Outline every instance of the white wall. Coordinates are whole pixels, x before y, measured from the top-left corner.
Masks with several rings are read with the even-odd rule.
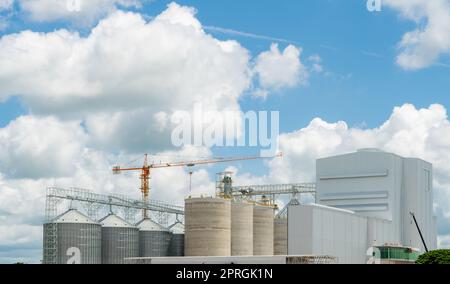
[[[366,252],[368,248],[367,241],[367,218],[332,208],[319,207],[314,205],[300,205],[298,206],[290,206],[288,210],[288,251],[289,255],[323,255],[334,256],[338,258],[339,263],[349,263],[362,264],[366,262]]]
[[[417,229],[410,212],[414,213],[428,248],[429,250],[436,249],[436,237],[437,233],[434,225],[433,206],[433,193],[432,188],[433,170],[431,164],[418,159],[404,159],[404,177],[403,200],[403,245],[408,246],[415,247],[425,251],[424,247]]]

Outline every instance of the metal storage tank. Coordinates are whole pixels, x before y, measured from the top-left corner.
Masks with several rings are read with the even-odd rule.
[[[194,198],[185,200],[185,224],[186,228],[185,243],[185,256],[231,256],[231,201],[218,198]]]
[[[170,226],[169,229],[172,233],[172,237],[170,243],[168,252],[168,256],[178,257],[183,256],[184,256],[185,242],[185,229],[184,225],[180,222],[176,222],[176,223]]]
[[[136,225],[139,229],[139,257],[164,257],[168,255],[168,250],[171,239],[171,232],[167,229],[161,225],[148,218],[143,220]]]
[[[54,247],[44,246],[44,257],[43,263],[66,264],[101,264],[101,225],[76,210],[72,209],[56,218],[51,222],[44,225],[44,244],[49,244],[49,238],[55,239],[53,243]]]
[[[245,202],[233,202],[231,210],[231,256],[253,256],[253,205]]]
[[[267,206],[254,206],[253,213],[253,252],[255,256],[270,256],[274,254],[274,208]]]
[[[113,214],[111,214],[99,221],[102,226],[102,264],[123,264],[125,258],[135,257],[139,257],[139,231],[137,227],[131,225],[121,218]]]
[[[276,218],[274,221],[274,255],[288,255],[288,250],[287,246],[288,242],[287,238],[288,234],[288,222],[287,218]]]

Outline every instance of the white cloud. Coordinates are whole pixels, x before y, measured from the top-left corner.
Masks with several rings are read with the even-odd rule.
[[[71,175],[78,157],[83,148],[82,143],[87,138],[77,122],[72,122],[62,123],[52,117],[42,118],[38,118],[30,116],[23,116],[12,122],[6,127],[0,129],[0,171],[10,177],[18,178],[25,177],[42,177],[66,175]]]
[[[277,44],[272,44],[270,50],[262,53],[257,57],[254,68],[254,72],[257,74],[261,87],[265,90],[277,90],[288,87],[294,87],[300,84],[306,84],[309,75],[307,70],[300,60],[302,50],[299,48],[289,44],[281,53]]]
[[[405,34],[399,44],[399,47],[401,51],[397,58],[397,63],[403,68],[407,70],[415,70],[428,67],[436,63],[441,56],[450,54],[450,0],[385,0],[383,3],[389,7],[399,11],[404,18],[414,21],[417,25],[416,29]]]
[[[64,20],[68,20],[81,25],[90,25],[96,20],[114,11],[119,7],[130,7],[139,8],[145,0],[17,0],[20,5],[21,11],[27,14],[30,20],[41,22],[48,22]]]
[[[172,3],[164,12],[148,23],[139,14],[117,11],[100,22],[87,37],[82,37],[77,33],[62,30],[46,33],[39,33],[28,31],[7,35],[0,39],[0,100],[4,100],[13,95],[20,95],[24,102],[33,112],[86,121],[87,130],[98,145],[113,149],[140,151],[147,145],[154,144],[156,150],[160,150],[169,143],[160,137],[170,137],[167,120],[161,120],[161,113],[166,113],[166,118],[178,110],[191,111],[196,103],[201,103],[206,111],[240,110],[238,99],[249,86],[251,79],[249,68],[250,57],[247,50],[234,41],[220,41],[205,33],[200,22],[195,18],[195,10]]]

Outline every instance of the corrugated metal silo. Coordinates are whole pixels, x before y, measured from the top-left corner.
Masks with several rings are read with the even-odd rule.
[[[170,230],[172,234],[172,238],[170,242],[168,253],[168,257],[169,256],[177,257],[184,256],[185,242],[185,228],[183,224],[179,222],[176,222],[176,223],[170,226],[169,229]]]
[[[44,246],[44,250],[56,249],[54,260],[44,259],[44,263],[69,264],[101,264],[101,225],[78,211],[72,209],[56,218],[50,223],[44,224],[44,240],[51,237],[55,237],[54,248]],[[49,253],[44,252],[44,255],[49,255]]]
[[[231,201],[218,198],[193,198],[185,200],[185,224],[186,228],[185,243],[185,256],[231,256]]]
[[[99,221],[102,226],[102,264],[124,264],[124,258],[137,257],[139,256],[139,231],[137,227],[131,225],[121,218],[113,214],[111,214]]]
[[[242,202],[233,202],[231,212],[231,252],[232,256],[253,256],[253,205],[248,203]]]
[[[254,206],[253,213],[253,251],[255,256],[270,256],[274,254],[274,211],[272,207],[264,206]]]
[[[287,218],[276,218],[274,221],[274,254],[277,255],[287,255],[288,253],[287,245],[288,241],[287,239],[288,233],[288,222]]]
[[[171,239],[171,232],[167,229],[161,225],[147,218],[143,220],[136,225],[139,229],[139,245],[140,257],[163,257],[168,256],[168,250]]]

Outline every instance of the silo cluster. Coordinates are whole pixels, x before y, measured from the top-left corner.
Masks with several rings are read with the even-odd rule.
[[[185,248],[185,256],[244,256],[261,255],[270,256],[274,254],[274,210],[272,206],[255,205],[244,202],[234,201],[218,198],[188,198],[185,203],[185,221],[186,225]]]
[[[112,213],[97,222],[93,220],[76,210],[72,209],[44,225],[44,264],[124,264],[126,258],[141,257],[151,257],[184,256],[184,225],[178,221],[168,229],[148,218],[141,221],[135,225],[130,224],[118,216]]]

